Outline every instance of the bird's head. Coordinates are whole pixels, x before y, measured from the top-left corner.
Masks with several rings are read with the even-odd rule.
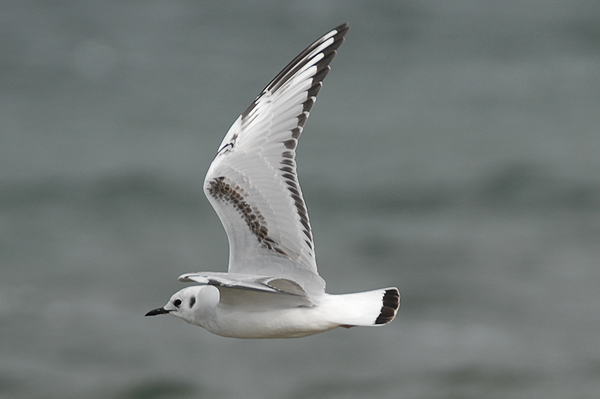
[[[198,317],[209,308],[214,308],[219,300],[219,294],[217,288],[210,286],[200,286],[196,285],[185,288],[177,292],[172,296],[167,304],[163,307],[152,310],[146,313],[145,316],[154,316],[164,314],[169,314],[182,319],[191,324],[198,324]]]

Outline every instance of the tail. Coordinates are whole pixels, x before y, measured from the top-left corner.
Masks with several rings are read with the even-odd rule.
[[[397,288],[391,287],[372,291],[349,294],[335,295],[331,297],[335,298],[335,320],[340,326],[349,328],[355,326],[374,326],[386,324],[392,321],[395,317],[400,305],[400,294]]]

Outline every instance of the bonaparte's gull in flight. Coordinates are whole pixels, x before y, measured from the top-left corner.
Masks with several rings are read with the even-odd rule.
[[[297,142],[324,79],[330,70],[330,65],[350,26],[345,23],[328,32],[295,57],[266,87],[232,125],[221,144],[205,178],[204,191],[226,230],[230,248],[228,273],[208,272],[188,273],[178,277],[181,282],[194,282],[199,284],[182,289],[173,295],[165,306],[148,312],[146,316],[169,314],[221,336],[241,338],[287,338],[307,336],[339,327],[374,326],[386,324],[393,320],[399,307],[400,292],[394,287],[359,293],[333,295],[325,293],[325,282],[318,273],[315,257],[313,237],[306,207],[298,181],[295,159]]]

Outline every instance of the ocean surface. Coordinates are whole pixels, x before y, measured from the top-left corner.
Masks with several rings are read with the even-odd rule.
[[[596,1],[292,1],[49,1],[3,0],[0,6],[0,399],[141,398],[242,398],[246,399],[387,398],[596,398],[600,396],[600,9]],[[319,269],[333,294],[398,285],[403,303],[396,320],[386,327],[342,329],[296,340],[238,340],[218,337],[171,317],[143,318],[146,311],[163,305],[183,285],[176,278],[184,272],[227,269],[227,237],[202,191],[202,179],[228,127],[268,82],[293,57],[316,38],[345,20],[352,25],[306,126],[298,150],[299,173],[314,232]]]

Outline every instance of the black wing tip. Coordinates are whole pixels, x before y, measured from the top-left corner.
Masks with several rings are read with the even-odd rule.
[[[319,70],[328,66],[331,61],[336,54],[338,49],[344,41],[344,37],[350,29],[350,25],[346,22],[329,31],[320,37],[303,50],[278,73],[266,87],[265,89],[276,90],[280,84],[286,81],[303,63],[303,62],[311,58],[306,58],[311,52],[325,41],[333,38],[333,42],[324,49],[322,51],[325,57],[317,63],[318,68]],[[331,35],[332,31],[336,34]]]
[[[328,47],[327,52],[333,52],[333,57],[337,51],[338,48],[342,45],[345,40],[346,35],[350,29],[350,25],[346,22],[345,22],[332,30],[337,32],[333,37],[334,39],[334,43]]]
[[[276,90],[293,75],[296,68],[300,68],[303,63],[302,60],[306,61],[306,56],[324,41],[333,38],[333,42],[322,51],[324,58],[317,63],[318,73],[313,78],[313,85],[309,94],[315,98],[320,90],[318,84],[322,82],[330,69],[329,64],[337,53],[337,49],[341,46],[344,41],[344,37],[350,29],[350,25],[346,22],[344,22],[320,37],[312,43],[288,63],[267,85],[250,105],[242,114],[242,118],[246,118],[255,107],[257,99],[267,90]],[[313,106],[310,103],[308,110]],[[335,31],[335,34],[330,34]]]
[[[348,22],[347,21],[343,23],[334,28],[333,30],[335,30],[338,32],[337,35],[345,36],[350,29],[350,26]]]
[[[337,50],[344,41],[344,37],[350,29],[349,23],[346,22],[329,31],[317,39],[295,57],[272,79],[245,111],[241,115],[244,120],[255,107],[257,99],[267,90],[275,90],[291,76],[293,76],[294,69],[300,67],[306,56],[320,44],[326,38],[333,38],[333,42],[323,50],[324,58],[317,63],[318,73],[313,78],[313,86],[310,91],[310,96],[316,97],[320,89],[319,85],[328,73],[330,68],[329,65],[337,53]],[[307,111],[313,106],[309,104]],[[332,37],[331,33],[335,31],[336,32]]]
[[[400,294],[397,288],[391,288],[385,290],[382,302],[382,307],[380,313],[375,322],[376,325],[382,324],[386,324],[392,321],[395,317],[398,310],[400,306]]]

